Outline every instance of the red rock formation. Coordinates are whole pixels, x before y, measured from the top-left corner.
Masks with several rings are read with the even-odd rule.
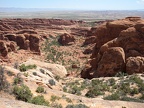
[[[99,77],[108,76],[112,76],[119,72],[124,70],[125,66],[124,67],[125,61],[125,54],[122,48],[120,47],[112,47],[110,48],[106,51],[105,51],[100,60],[98,63],[97,72],[99,72],[94,74],[97,76],[101,76]]]
[[[47,28],[51,29],[52,27],[52,29],[57,27],[59,30],[60,28],[56,26],[60,25],[64,25],[66,26],[73,25],[78,23],[82,23],[81,22],[69,20],[55,19],[40,19],[36,18],[32,19],[22,19],[18,18],[16,19],[6,19],[0,20],[0,31],[12,31],[24,29],[42,29]]]
[[[0,40],[0,53],[2,57],[7,57],[8,51],[8,49],[5,43],[5,42]]]
[[[83,44],[83,45],[87,45],[95,43],[96,39],[96,36],[91,36],[87,38],[86,38]]]
[[[36,35],[31,35],[30,34],[29,39],[30,50],[36,52],[40,53],[39,42],[40,41],[38,36]]]
[[[144,57],[136,56],[138,57],[129,57],[126,62],[126,71],[128,74],[139,73],[143,73],[144,71]]]
[[[135,64],[138,65],[137,63],[141,63],[143,59],[139,60],[135,59],[127,59],[130,57],[135,57],[139,56],[143,57],[144,55],[144,20],[143,20],[138,17],[128,17],[128,18],[105,23],[96,28],[95,34],[96,38],[97,38],[95,42],[96,44],[94,48],[93,53],[91,57],[89,69],[85,69],[90,71],[83,71],[81,75],[83,76],[81,77],[86,77],[82,75],[84,75],[88,74],[92,76],[92,77],[103,76],[110,76],[114,75],[118,72],[120,71],[122,72],[126,72],[130,74],[135,73],[142,73],[140,72],[144,71],[143,66],[139,65],[139,69],[135,70],[130,72],[131,69],[129,67],[131,66],[127,65],[133,62],[131,61],[135,61]],[[89,73],[91,73],[91,71],[93,71],[93,75]],[[120,50],[123,49],[124,51]],[[127,63],[124,62],[127,61]],[[125,58],[124,56],[125,54]]]
[[[60,44],[65,45],[70,45],[71,42],[75,42],[75,40],[74,36],[70,35],[66,33],[65,33],[61,35],[60,36],[59,40],[58,40]]]

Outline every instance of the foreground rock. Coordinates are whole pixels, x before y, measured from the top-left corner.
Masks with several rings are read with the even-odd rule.
[[[49,108],[49,107],[37,105],[32,104],[21,101],[8,99],[6,98],[0,98],[0,101],[1,105],[0,103],[0,108]]]
[[[135,58],[131,58],[131,59],[128,57],[136,57],[138,56],[143,57],[144,55],[144,51],[143,53],[144,47],[144,33],[143,29],[144,27],[144,20],[139,18],[140,17],[128,17],[128,18],[105,23],[96,28],[94,33],[96,37],[95,43],[96,43],[92,54],[89,67],[83,71],[81,75],[84,77],[83,75],[87,75],[88,74],[92,76],[90,77],[106,76],[110,76],[114,75],[119,72],[126,72],[130,74],[135,73],[140,73],[144,71],[143,64],[143,59]],[[117,48],[117,53],[115,53],[114,49],[116,50]],[[132,67],[134,66],[134,64],[138,67]],[[130,73],[130,70],[134,70],[132,71]],[[92,33],[94,31],[93,29]],[[127,62],[127,63],[125,62],[126,60]],[[113,52],[112,50],[113,48]],[[118,50],[119,48],[119,52]]]
[[[35,65],[40,67],[45,68],[50,71],[56,76],[56,75],[61,77],[65,77],[67,75],[67,71],[66,71],[65,67],[57,64],[53,64],[44,62],[42,62],[35,60],[30,59],[30,60],[27,61],[23,64],[30,65],[35,64]]]

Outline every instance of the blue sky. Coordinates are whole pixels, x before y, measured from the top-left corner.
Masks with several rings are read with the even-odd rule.
[[[54,8],[69,9],[86,10],[131,10],[140,9],[144,9],[144,0],[0,0],[0,7],[9,7],[26,8]]]

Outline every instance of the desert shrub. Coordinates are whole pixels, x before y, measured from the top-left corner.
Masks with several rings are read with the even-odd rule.
[[[23,65],[19,66],[20,71],[23,72],[27,71],[29,69],[35,69],[37,67],[34,63],[34,65],[30,65],[26,66],[25,64],[21,64]]]
[[[120,97],[119,93],[116,92],[106,97],[103,98],[106,100],[119,100],[120,98]]]
[[[44,92],[44,88],[41,86],[39,86],[36,90],[37,93],[43,93]]]
[[[25,71],[24,76],[27,77],[28,77],[28,72],[26,73]]]
[[[40,68],[40,72],[44,74],[45,72],[45,70],[41,69]]]
[[[19,84],[23,82],[22,78],[18,77],[17,77],[15,78],[14,79],[13,85],[14,84],[15,85]]]
[[[100,90],[97,88],[91,88],[85,95],[86,97],[93,98],[96,96],[103,95],[104,93]]]
[[[126,93],[124,94],[129,93],[131,92],[130,83],[121,83],[120,86],[120,90],[124,92],[122,93]]]
[[[58,82],[60,80],[60,76],[56,75],[55,78]]]
[[[76,86],[78,85],[73,85],[68,92],[72,94],[81,95],[81,89],[82,91],[81,87]]]
[[[65,85],[63,88],[64,93],[65,92],[67,92],[67,87]]]
[[[125,97],[123,97],[119,100],[125,101],[138,102],[144,103],[144,101],[142,100],[129,97],[123,96]]]
[[[139,77],[136,75],[134,75],[129,78],[130,81],[138,84],[139,85],[143,84],[143,80]]]
[[[0,91],[6,89],[8,86],[8,82],[6,80],[4,73],[4,67],[0,66]]]
[[[50,79],[49,82],[50,85],[52,86],[56,84],[54,80],[52,79]]]
[[[130,94],[132,95],[140,93],[139,92],[138,88],[134,88],[132,90],[131,88]]]
[[[7,71],[7,75],[10,76],[14,76],[14,73],[10,71]]]
[[[78,104],[74,105],[67,105],[66,108],[88,108],[86,105],[82,104]]]
[[[119,72],[114,76],[117,77],[123,77],[129,75],[125,72]]]
[[[36,76],[37,76],[37,72],[33,72],[33,75]]]
[[[68,103],[72,103],[72,100],[70,98],[66,98],[66,100]]]
[[[108,80],[110,86],[111,86],[115,85],[115,81],[116,82],[114,78],[112,78]]]
[[[53,108],[63,108],[62,105],[55,102],[56,103],[52,103],[51,106]]]
[[[44,96],[40,95],[42,96],[37,96],[32,99],[31,102],[32,103],[38,105],[40,105],[49,106],[49,102],[44,99]]]
[[[60,97],[53,95],[52,95],[50,100],[51,102],[55,102],[55,101],[60,99]]]
[[[19,66],[18,62],[15,62],[14,64],[14,68],[17,69],[19,68]]]
[[[26,68],[25,64],[22,64],[19,68],[21,72],[27,71],[27,66]]]
[[[14,96],[15,94],[16,99],[21,100],[27,102],[31,100],[32,94],[28,86],[25,85],[17,86],[18,85],[14,86],[13,90]]]

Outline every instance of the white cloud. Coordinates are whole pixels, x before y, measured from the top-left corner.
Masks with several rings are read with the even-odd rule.
[[[144,4],[144,0],[137,0],[137,3],[140,4]]]

